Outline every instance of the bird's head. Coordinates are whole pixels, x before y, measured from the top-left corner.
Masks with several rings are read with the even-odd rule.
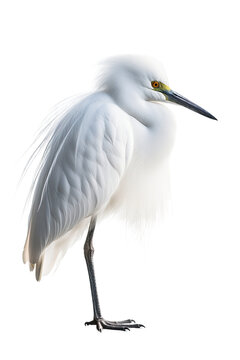
[[[125,55],[123,56],[113,57],[103,63],[103,70],[99,79],[99,87],[111,94],[111,96],[118,100],[122,98],[126,101],[127,97],[131,102],[138,98],[146,101],[161,102],[171,102],[176,103],[212,119],[216,119],[215,117],[205,110],[179,94],[172,90],[169,86],[166,74],[162,65],[159,61],[151,58],[140,56]]]

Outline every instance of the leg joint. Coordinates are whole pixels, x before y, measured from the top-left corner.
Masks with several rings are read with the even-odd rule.
[[[84,252],[85,258],[92,258],[94,254],[94,248],[91,243],[90,245],[89,242],[86,241],[84,247]]]

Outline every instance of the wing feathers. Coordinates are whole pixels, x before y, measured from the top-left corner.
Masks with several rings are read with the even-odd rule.
[[[36,264],[36,277],[40,280],[43,259],[41,255],[46,247],[78,225],[81,221],[97,212],[105,206],[118,186],[131,156],[132,143],[131,131],[125,114],[105,95],[92,95],[73,107],[69,111],[57,125],[54,132],[50,134],[37,178],[29,220],[29,229],[24,254],[24,261],[29,260],[31,264]]]

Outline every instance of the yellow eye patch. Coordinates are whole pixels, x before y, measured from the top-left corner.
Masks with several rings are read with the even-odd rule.
[[[170,91],[170,87],[161,82],[159,82],[155,80],[151,82],[151,84],[153,88],[161,90]]]

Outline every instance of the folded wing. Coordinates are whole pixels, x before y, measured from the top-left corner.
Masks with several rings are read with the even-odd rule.
[[[29,219],[28,233],[23,256],[24,262],[28,261],[33,269],[35,264],[39,265],[40,258],[44,251],[52,242],[56,241],[75,227],[80,224],[82,220],[97,213],[105,207],[118,187],[131,158],[132,150],[132,136],[127,117],[123,111],[112,103],[101,98],[88,98],[73,106],[59,122],[50,137],[40,166],[40,170],[37,177]]]

